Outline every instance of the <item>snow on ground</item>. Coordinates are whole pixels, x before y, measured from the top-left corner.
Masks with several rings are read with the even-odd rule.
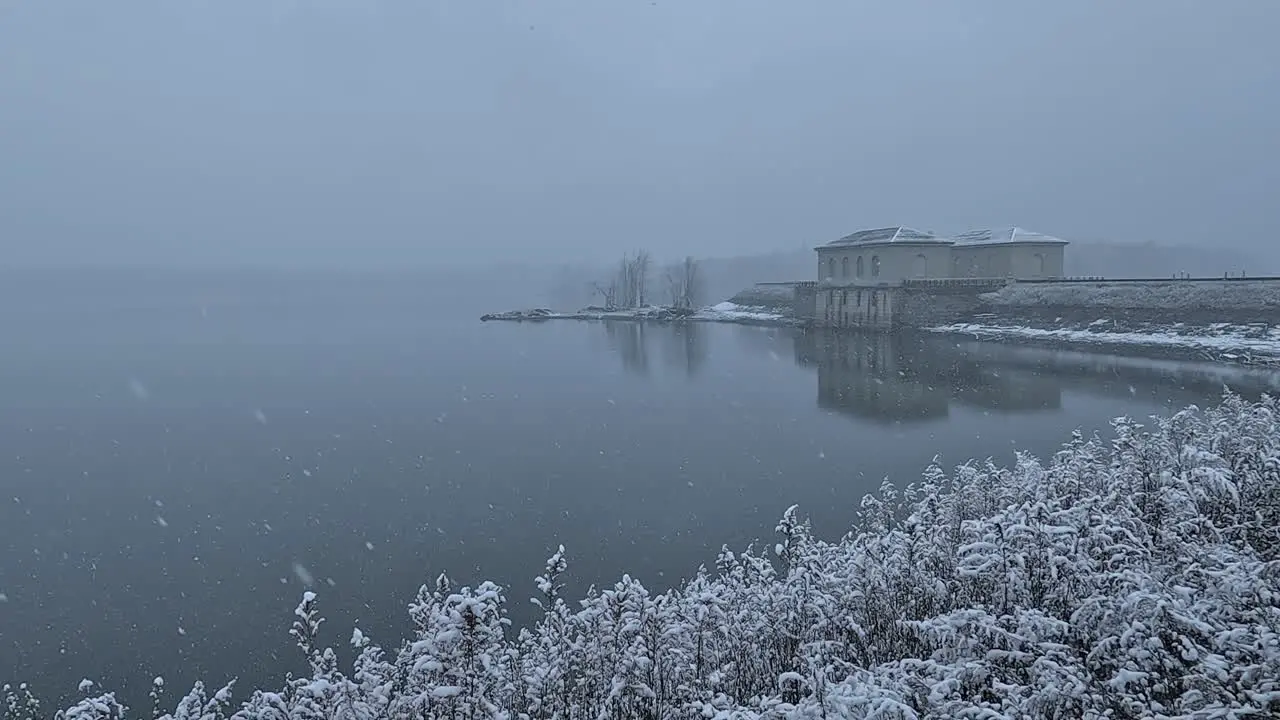
[[[543,309],[492,314],[483,316],[482,320],[535,321],[556,320],[602,320],[657,321],[662,322],[683,320],[745,324],[784,325],[796,324],[795,320],[772,308],[740,305],[732,302],[724,302],[696,311],[690,311],[654,306],[623,310],[607,310],[600,308],[589,308],[574,312],[554,312]]]
[[[1185,328],[1152,328],[1139,331],[1109,331],[1098,329],[1100,323],[1095,323],[1086,328],[1039,328],[1019,325],[997,324],[959,323],[928,328],[930,332],[959,334],[988,339],[1026,339],[1121,346],[1173,348],[1204,351],[1219,359],[1252,364],[1280,364],[1280,329],[1270,328],[1262,332],[1236,325],[1218,324],[1190,332]]]
[[[1273,312],[1280,308],[1280,282],[1236,280],[1228,281],[1188,281],[1154,280],[1149,282],[1118,283],[1114,282],[1030,283],[1017,283],[983,296],[983,300],[993,307],[1065,307],[1176,311],[1196,310],[1213,311],[1250,311]]]
[[[739,292],[728,298],[728,302],[742,306],[766,308],[772,311],[785,312],[794,305],[794,289],[788,285],[755,285]]]
[[[699,311],[693,317],[698,320],[720,322],[755,322],[773,324],[782,324],[792,322],[789,318],[773,309],[764,307],[740,305],[732,302],[725,301]]]

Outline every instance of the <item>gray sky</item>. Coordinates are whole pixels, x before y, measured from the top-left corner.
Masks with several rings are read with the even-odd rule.
[[[661,258],[685,254],[736,254],[810,246],[861,227],[901,223],[946,232],[974,226],[1017,224],[1074,239],[1148,240],[1272,249],[1280,240],[1280,43],[1280,3],[1269,0],[1011,1],[689,0],[0,0],[0,263],[101,262],[390,265],[538,259],[610,260],[623,248],[646,246]]]

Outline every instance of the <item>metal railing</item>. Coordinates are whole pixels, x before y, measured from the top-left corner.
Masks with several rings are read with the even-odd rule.
[[[1108,283],[1158,283],[1181,282],[1275,282],[1280,281],[1280,276],[1254,276],[1226,275],[1217,277],[1213,276],[1188,276],[1182,276],[1133,278],[1135,277],[1111,278],[1100,276],[1079,276],[1056,278],[1043,278],[1019,279],[1015,282],[1023,284],[1075,283],[1103,282]]]
[[[1002,286],[1015,282],[1009,278],[910,278],[903,281],[903,287],[925,287],[960,288]]]

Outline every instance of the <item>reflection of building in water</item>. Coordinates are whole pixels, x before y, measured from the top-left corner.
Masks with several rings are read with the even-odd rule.
[[[1265,393],[1276,394],[1280,389],[1280,372],[1264,368],[1249,368],[1202,361],[1193,361],[1048,348],[962,339],[957,348],[975,362],[994,368],[1019,368],[1039,376],[1054,377],[1063,387],[1103,396],[1118,397],[1129,395],[1165,398],[1175,405],[1199,403],[1207,396],[1212,397],[1227,387],[1249,399],[1256,399]]]
[[[793,336],[793,346],[794,360],[797,365],[803,367],[815,367],[819,364],[822,339],[826,337],[828,333],[823,333],[816,330],[797,330]]]
[[[1060,407],[1061,401],[1059,384],[1034,373],[1013,368],[989,369],[970,359],[943,337],[921,334],[840,334],[820,331],[800,334],[796,337],[795,356],[798,364],[818,366],[818,407],[885,421],[925,420],[947,416],[952,403],[1005,412],[1026,411]]]
[[[689,376],[695,375],[705,363],[707,354],[704,328],[699,323],[675,323],[667,325],[649,325],[645,323],[626,321],[604,321],[604,326],[609,347],[620,356],[625,371],[645,376],[651,373],[650,354],[650,342],[657,342],[661,349],[661,356],[666,366]]]
[[[849,335],[824,334],[818,346],[818,407],[882,420],[901,421],[945,417],[948,412],[947,389],[924,381],[917,376],[919,356],[913,357],[907,349],[899,345],[897,336]]]
[[[795,364],[818,369],[818,406],[851,414],[888,421],[920,420],[946,416],[954,404],[995,412],[1020,412],[1061,407],[1063,390],[1115,397],[1135,396],[1159,399],[1177,406],[1202,402],[1227,388],[1253,400],[1265,393],[1280,394],[1280,371],[1144,356],[1129,356],[955,338],[919,333],[869,334],[838,334],[832,330],[796,331],[792,338]]]

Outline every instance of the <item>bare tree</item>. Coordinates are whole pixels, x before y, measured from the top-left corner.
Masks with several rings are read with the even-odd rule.
[[[667,269],[666,276],[668,296],[673,307],[685,309],[692,309],[700,303],[702,294],[701,279],[697,261],[691,257],[686,257],[683,262]]]
[[[664,278],[667,286],[667,295],[669,304],[673,307],[680,307],[680,303],[682,296],[682,291],[680,283],[680,278],[676,266],[672,266],[667,268],[664,274]]]
[[[597,282],[592,284],[592,294],[601,298],[604,304],[607,309],[615,309],[617,305],[618,285],[617,278],[605,284]]]
[[[648,283],[651,272],[651,256],[647,250],[638,250],[632,257],[634,283],[636,287],[636,298],[638,307],[646,306],[648,299]]]
[[[637,297],[634,276],[634,266],[629,256],[625,255],[619,263],[616,281],[619,288],[619,299],[621,307],[628,308],[633,308],[637,306]]]
[[[631,309],[644,306],[648,301],[648,286],[651,264],[651,257],[647,251],[642,250],[624,256],[619,263],[613,281],[616,291],[615,295],[618,307]]]

